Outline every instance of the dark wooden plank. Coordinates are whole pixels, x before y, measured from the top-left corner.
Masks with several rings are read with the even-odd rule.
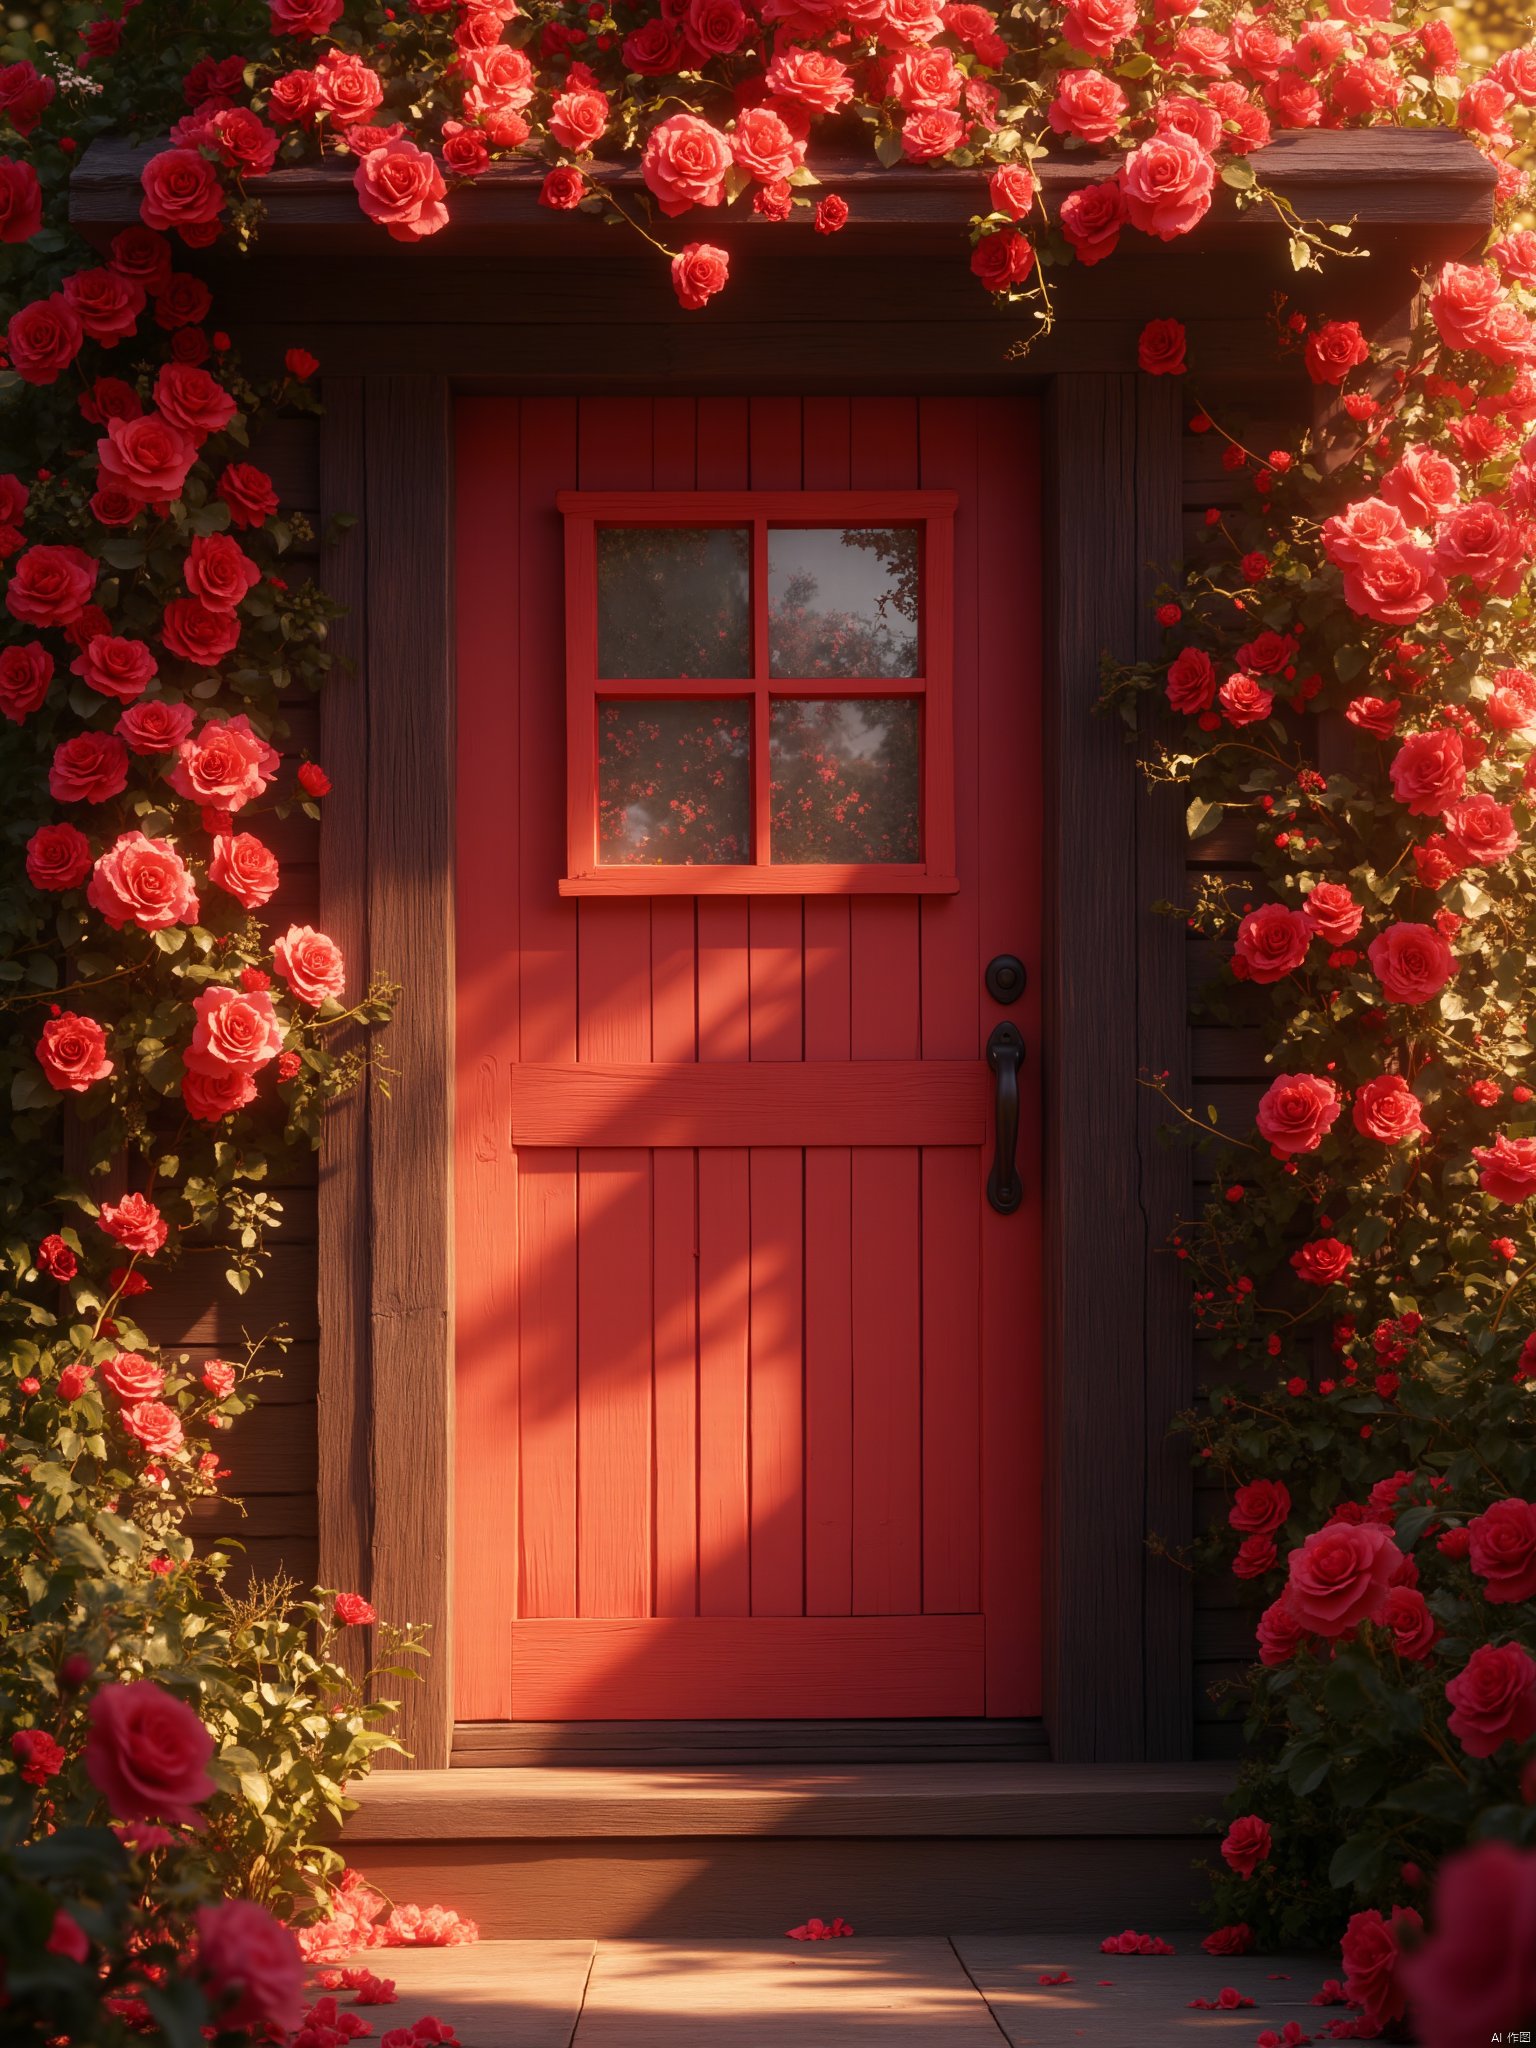
[[[233,1430],[220,1437],[218,1450],[230,1477],[221,1483],[223,1491],[232,1496],[272,1495],[303,1495],[314,1503],[317,1477],[317,1440],[315,1408],[309,1403],[261,1403],[236,1420]]]
[[[227,1353],[275,1332],[311,1342],[315,1336],[316,1255],[314,1245],[286,1246],[279,1240],[269,1254],[261,1276],[244,1296],[235,1293],[224,1279],[229,1255],[218,1247],[186,1251],[171,1270],[154,1284],[154,1292],[136,1303],[140,1322],[152,1338],[169,1346],[211,1346]]]
[[[1199,1081],[1265,1080],[1271,1070],[1266,1068],[1267,1036],[1262,1030],[1230,1027],[1200,1027],[1190,1032],[1190,1072]]]
[[[1190,1474],[1185,1443],[1168,1435],[1172,1419],[1189,1403],[1191,1379],[1188,1284],[1177,1262],[1158,1253],[1190,1206],[1191,1154],[1161,1137],[1169,1113],[1156,1093],[1139,1090],[1140,1208],[1144,1227],[1143,1282],[1145,1533],[1179,1550],[1190,1535]],[[1183,887],[1186,844],[1183,792],[1174,786],[1151,787],[1139,776],[1136,809],[1138,1070],[1165,1074],[1176,1101],[1187,1096],[1189,1065],[1183,929],[1151,906],[1178,898]],[[1138,566],[1136,655],[1156,659],[1165,638],[1152,613],[1159,576],[1174,572],[1179,552],[1182,395],[1174,380],[1142,377],[1136,385],[1135,560]],[[1144,1755],[1173,1761],[1190,1755],[1189,1668],[1192,1608],[1190,1575],[1163,1554],[1143,1548],[1145,1714]],[[1144,745],[1170,733],[1172,714],[1153,712]]]
[[[323,1132],[318,1210],[318,1322],[320,1334],[318,1401],[319,1568],[326,1582],[342,1590],[370,1590],[371,1496],[368,1441],[370,1249],[368,1223],[368,1091],[362,1089],[329,1111]],[[322,585],[347,610],[331,629],[330,644],[337,659],[321,697],[319,755],[334,785],[323,805],[319,882],[322,924],[344,950],[352,990],[366,988],[368,977],[368,775],[366,537],[360,523],[327,544],[321,561]],[[326,528],[339,514],[362,520],[366,498],[364,385],[357,377],[327,378],[322,388],[321,503]],[[362,1669],[368,1647],[359,1635],[347,1635],[342,1651]]]
[[[322,441],[328,442],[324,461],[333,474],[336,454],[335,433],[338,422],[334,413],[329,423],[308,416],[266,417],[252,434],[248,458],[268,472],[285,510],[301,509],[312,516],[322,507]],[[321,390],[329,409],[342,401],[341,386],[352,380],[327,378]],[[360,511],[359,504],[341,509]]]
[[[446,1763],[451,1738],[450,1549],[452,1462],[451,1066],[453,1035],[452,665],[450,648],[451,404],[445,380],[368,379],[365,395],[368,706],[368,943],[372,969],[408,985],[409,994],[390,1030],[391,1092],[387,1105],[372,1105],[367,1130],[371,1240],[371,1462],[373,1505],[373,1597],[392,1620],[429,1626],[432,1654],[420,1683],[406,1689],[397,1730],[421,1767]]]
[[[534,1765],[633,1766],[657,1767],[703,1764],[828,1764],[1046,1761],[1049,1752],[1043,1723],[1029,1720],[926,1720],[661,1722],[459,1723],[454,1727],[453,1768],[521,1768]]]
[[[1133,377],[1059,379],[1047,404],[1046,533],[1057,536],[1047,568],[1046,750],[1055,786],[1048,785],[1045,865],[1048,924],[1045,1003],[1046,1090],[1046,1717],[1055,1756],[1070,1762],[1142,1756],[1145,1742],[1142,1656],[1146,1233],[1138,1198],[1136,1157],[1142,1114],[1137,1077],[1138,866],[1136,765],[1113,722],[1094,717],[1102,650],[1137,645],[1140,572],[1135,494],[1125,489],[1137,461],[1137,398]]]

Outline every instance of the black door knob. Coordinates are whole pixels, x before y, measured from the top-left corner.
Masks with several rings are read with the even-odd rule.
[[[1027,973],[1023,962],[1016,955],[1000,954],[989,963],[985,971],[985,984],[988,994],[997,1002],[1004,1005],[1012,1004],[1022,995],[1027,984]]]

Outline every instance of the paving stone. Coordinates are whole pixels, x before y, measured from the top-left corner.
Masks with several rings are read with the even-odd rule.
[[[373,2047],[392,2028],[407,2027],[428,2013],[453,2024],[463,2048],[570,2048],[595,1951],[591,1942],[485,1942],[450,1948],[372,1950],[348,1960],[396,1983],[397,2003],[358,2009],[374,2028]],[[351,1993],[340,1992],[337,2000],[350,2008]]]

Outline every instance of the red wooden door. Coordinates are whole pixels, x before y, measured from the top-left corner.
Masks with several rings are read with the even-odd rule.
[[[1039,1712],[1040,1445],[1037,999],[1001,1009],[982,986],[993,955],[1039,960],[1039,569],[1036,413],[1024,400],[464,400],[458,420],[457,1227],[456,1714],[463,1720],[1012,1716]],[[560,492],[953,492],[953,893],[562,895],[567,858],[564,566]],[[983,1048],[1004,1016],[1026,1037],[1019,1152],[1026,1201],[1008,1217],[988,1206],[992,1088]]]

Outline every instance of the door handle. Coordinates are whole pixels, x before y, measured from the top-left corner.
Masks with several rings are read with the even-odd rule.
[[[997,1023],[987,1042],[986,1058],[996,1078],[995,1101],[995,1154],[987,1185],[987,1198],[994,1210],[1005,1215],[1014,1213],[1022,1203],[1023,1192],[1016,1161],[1019,1126],[1019,1070],[1025,1054],[1024,1038],[1017,1025],[1007,1020]]]

